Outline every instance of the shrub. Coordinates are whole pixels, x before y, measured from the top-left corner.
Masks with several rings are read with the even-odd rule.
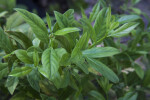
[[[141,34],[144,30],[143,26],[142,21],[139,16],[135,15],[128,15],[120,17],[115,15],[111,14],[111,7],[104,7],[100,10],[100,3],[97,3],[94,7],[88,18],[82,10],[82,17],[79,21],[75,20],[74,15],[74,10],[70,9],[63,14],[55,11],[54,13],[55,15],[56,21],[54,25],[51,23],[51,19],[49,15],[46,16],[48,28],[47,27],[41,18],[34,14],[22,9],[15,9],[30,26],[33,32],[21,32],[16,29],[12,28],[8,28],[4,29],[0,28],[0,48],[5,51],[6,56],[3,56],[4,63],[0,63],[0,78],[2,81],[6,81],[5,86],[13,96],[12,95],[11,100],[28,100],[32,99],[53,100],[113,100],[113,97],[117,98],[120,100],[134,100],[144,98],[145,94],[146,94],[145,89],[148,89],[149,83],[149,70],[144,72],[140,65],[134,61],[144,56],[150,57],[148,56],[149,48],[147,42],[141,39],[146,38],[147,34]],[[131,38],[135,38],[130,40],[130,43],[122,44],[120,43],[121,37],[126,36],[130,34]],[[94,23],[93,27],[91,23]],[[141,46],[137,46],[138,43]],[[147,47],[147,50],[144,48]]]

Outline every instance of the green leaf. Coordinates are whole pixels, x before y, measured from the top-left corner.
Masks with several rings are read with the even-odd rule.
[[[0,79],[1,79],[8,74],[8,64],[6,63],[0,63]]]
[[[24,50],[23,50],[19,49],[21,50],[16,50],[15,53],[18,59],[25,63],[32,64],[33,64],[33,59],[28,56],[26,51]]]
[[[58,57],[59,57],[59,61],[60,61],[64,54],[68,53],[67,52],[64,48],[57,48],[59,49],[55,49],[55,51]]]
[[[16,77],[8,77],[6,82],[6,86],[8,89],[11,95],[12,94],[13,94],[19,82],[18,78]]]
[[[87,18],[84,18],[80,19],[80,20],[82,24],[83,29],[83,33],[87,33],[89,38],[89,36],[90,36],[93,42],[94,41],[95,42],[97,37],[96,36],[95,31],[89,20]]]
[[[84,62],[76,62],[75,64],[80,68],[81,68],[84,73],[89,74],[88,68],[88,64],[87,64]]]
[[[107,11],[106,24],[107,30],[110,26],[111,22],[111,10],[110,6],[107,10]]]
[[[30,47],[31,45],[32,47],[32,41],[24,34],[20,32],[12,31],[5,31],[8,33],[9,37],[10,37],[15,40],[19,43],[20,43],[22,47],[26,49]]]
[[[17,9],[19,8],[15,9],[24,19],[31,27],[33,31],[37,38],[39,38],[42,42],[47,43],[49,42],[48,32],[45,24],[40,17],[39,17],[35,14],[29,12],[23,9]]]
[[[83,56],[90,57],[90,58],[94,58],[107,57],[115,55],[121,52],[117,49],[112,47],[94,47],[96,48],[89,49],[82,51]]]
[[[103,8],[106,7],[107,7],[107,5],[105,1],[103,0],[99,0],[99,1]]]
[[[109,36],[115,37],[119,37],[126,36],[128,34],[140,24],[138,23],[130,22],[132,23],[127,23],[123,25],[111,33]]]
[[[62,87],[60,88],[64,88],[68,86],[70,81],[70,75],[69,70],[64,70],[64,74],[61,80],[60,86]]]
[[[40,60],[39,55],[37,50],[35,49],[33,53],[33,58],[34,66],[38,66]]]
[[[70,9],[68,10],[64,13],[64,17],[65,15],[67,17],[69,26],[73,26],[72,25],[74,22],[75,21],[74,16],[74,9]]]
[[[64,28],[55,32],[54,35],[65,35],[69,33],[80,31],[80,29],[79,28],[71,27],[67,27],[69,28]]]
[[[28,81],[33,89],[34,89],[39,92],[40,92],[40,88],[39,83],[40,79],[40,75],[37,69],[36,68],[32,70],[27,76]]]
[[[51,24],[51,19],[48,13],[46,13],[46,17],[48,26],[50,30],[50,33],[52,31]]]
[[[26,66],[24,67],[18,67],[14,69],[10,72],[9,76],[13,76],[18,77],[24,76],[31,72],[32,71],[32,67]]]
[[[119,23],[122,24],[129,22],[134,21],[138,19],[141,19],[141,17],[137,15],[125,15],[120,18],[118,20]]]
[[[40,94],[40,95],[42,99],[43,100],[57,100],[53,97],[50,97],[44,94]]]
[[[119,80],[116,74],[108,67],[99,61],[94,59],[90,58],[87,57],[86,59],[90,66],[91,67],[97,71],[109,80],[115,83],[119,82]]]
[[[150,77],[149,79],[150,75],[150,69],[149,69],[145,72],[145,76],[143,80],[143,85],[149,87],[150,85]]]
[[[69,22],[68,21],[66,16],[56,11],[54,11],[55,17],[59,26],[61,29],[67,27]]]
[[[101,94],[98,92],[94,90],[93,90],[89,92],[90,95],[96,99],[93,100],[105,100],[105,99],[102,94]]]
[[[142,80],[144,76],[144,70],[141,68],[142,67],[137,64],[135,64],[134,67],[136,73]]]
[[[96,18],[100,10],[100,2],[98,2],[93,8],[91,14],[90,12],[90,17],[89,18],[90,22],[93,22]]]
[[[56,53],[54,49],[53,48],[49,48],[45,50],[42,55],[42,64],[43,66],[39,68],[41,69],[39,69],[41,74],[45,76],[45,77],[49,79],[53,79],[55,77],[55,73],[58,72],[59,66],[59,61],[58,63],[59,59],[59,58]]]
[[[9,38],[8,38],[1,27],[0,28],[0,49],[1,47],[4,51],[5,50],[6,53],[11,53],[14,49],[13,45]]]
[[[101,10],[98,14],[94,24],[94,29],[97,36],[97,39],[99,39],[103,37],[104,35],[105,37],[106,31],[106,17],[107,13],[106,15],[107,12],[107,8],[105,8]]]
[[[0,63],[0,71],[1,71],[8,67],[8,63]]]
[[[23,24],[24,22],[24,18],[23,20],[22,16],[20,16],[17,12],[11,15],[7,18],[6,27],[7,30],[13,30],[17,27]]]
[[[84,50],[87,40],[87,33],[83,34],[82,36],[77,43],[73,50],[71,54],[71,58],[74,58],[77,54],[78,56],[79,51],[80,53],[83,48]]]
[[[127,92],[124,97],[119,98],[118,100],[137,100],[138,94],[137,92]]]

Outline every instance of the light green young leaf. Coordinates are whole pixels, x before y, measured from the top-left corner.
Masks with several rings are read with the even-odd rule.
[[[55,77],[55,73],[58,72],[59,66],[59,61],[58,63],[59,59],[59,58],[56,53],[54,49],[53,48],[49,48],[45,50],[42,55],[42,67],[39,68],[39,69],[42,75],[43,74],[46,78],[51,79],[53,79]]]
[[[6,86],[8,89],[11,95],[13,94],[19,82],[18,78],[16,77],[8,77],[6,82]]]
[[[14,69],[10,72],[9,76],[13,76],[18,77],[24,76],[31,72],[32,71],[32,67],[26,66],[24,67],[18,67]]]
[[[42,42],[47,43],[49,42],[48,32],[45,24],[40,17],[39,17],[35,14],[29,12],[23,9],[21,9],[17,8],[16,10],[21,16],[22,14],[22,16],[26,22],[30,25],[33,31],[37,38],[39,38]]]
[[[131,23],[127,23],[123,25],[111,33],[110,34],[109,36],[115,37],[119,37],[126,36],[128,34],[139,25],[139,23],[129,22]]]
[[[91,67],[97,71],[109,80],[115,83],[119,82],[119,79],[115,73],[108,67],[99,61],[88,57],[86,57],[86,59],[90,66]]]
[[[40,40],[37,38],[35,38],[32,42],[33,45],[37,47],[39,47],[40,43]]]
[[[96,48],[89,49],[82,51],[83,56],[90,57],[90,58],[94,58],[107,57],[115,55],[121,52],[117,49],[112,47],[94,47]]]
[[[98,2],[93,8],[91,14],[90,12],[90,17],[89,18],[90,22],[93,22],[96,18],[100,10],[100,2]]]
[[[138,19],[141,19],[140,16],[136,15],[125,15],[120,18],[118,20],[119,23],[122,24],[129,22],[134,21]]]
[[[69,28],[64,28],[55,32],[54,35],[65,35],[69,33],[80,31],[80,29],[75,27],[67,27]]]
[[[26,51],[24,50],[23,50],[19,49],[21,50],[16,50],[15,53],[18,59],[25,63],[32,64],[33,64],[33,59],[28,56]]]
[[[22,47],[26,49],[30,47],[31,45],[32,47],[32,41],[24,34],[20,32],[12,31],[5,31],[8,33],[9,37],[10,37],[15,40],[19,43],[20,43]]]
[[[0,18],[2,17],[6,17],[5,16],[8,12],[9,11],[4,11],[0,13]]]
[[[110,26],[111,22],[111,10],[110,6],[107,10],[107,11],[106,24],[107,30]]]
[[[50,30],[51,33],[52,29],[51,26],[52,28],[51,23],[51,19],[48,13],[46,13],[46,17],[48,26]]]
[[[34,66],[38,66],[40,60],[39,55],[37,50],[35,49],[33,53],[33,58]]]

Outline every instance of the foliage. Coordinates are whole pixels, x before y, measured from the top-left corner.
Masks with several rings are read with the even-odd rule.
[[[145,95],[149,89],[150,84],[149,73],[149,59],[150,57],[149,52],[150,48],[149,43],[150,36],[148,33],[149,30],[144,28],[143,22],[139,16],[128,15],[119,17],[111,14],[111,8],[103,6],[100,10],[101,2],[104,0],[100,0],[94,7],[88,18],[82,10],[82,18],[77,22],[74,17],[74,10],[70,9],[63,14],[54,11],[56,21],[54,25],[51,23],[51,19],[49,15],[46,16],[48,27],[46,25],[40,17],[23,9],[15,9],[17,12],[8,19],[5,28],[0,28],[0,47],[3,51],[2,53],[3,62],[0,62],[0,82],[0,90],[4,91],[8,90],[12,96],[10,100],[59,100],[114,100],[113,96],[119,100],[141,100],[145,100]],[[127,43],[122,43],[121,37],[125,36],[130,36],[131,39]],[[136,61],[140,59],[141,64],[145,63],[145,71],[139,62]],[[19,17],[16,21],[14,16]],[[27,24],[23,22],[24,20],[28,23]]]

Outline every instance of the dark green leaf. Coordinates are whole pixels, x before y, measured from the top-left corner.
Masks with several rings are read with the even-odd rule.
[[[91,67],[97,71],[109,80],[115,83],[119,82],[119,80],[116,74],[108,67],[99,61],[94,59],[90,58],[87,57],[86,59],[90,66]]]
[[[8,33],[9,37],[10,37],[15,40],[19,43],[20,43],[22,47],[26,49],[30,47],[31,45],[32,47],[32,41],[24,34],[20,32],[12,31],[5,31]]]
[[[6,53],[11,53],[14,49],[13,45],[9,38],[8,38],[1,27],[0,28],[0,49],[1,47],[4,51],[5,50]]]
[[[39,17],[35,14],[29,12],[23,9],[19,9],[17,8],[16,10],[24,19],[31,27],[33,31],[37,38],[39,38],[42,42],[47,43],[49,42],[48,32],[45,24],[40,17]]]
[[[27,76],[28,81],[33,89],[34,89],[39,92],[40,92],[40,88],[39,83],[40,79],[40,75],[37,69],[33,69]]]
[[[136,73],[142,80],[144,76],[144,70],[141,68],[142,67],[137,64],[135,64],[134,67]]]
[[[6,82],[6,86],[8,89],[11,95],[12,94],[13,94],[19,82],[18,78],[16,77],[8,77]]]
[[[93,90],[89,92],[90,95],[96,99],[93,100],[105,100],[105,97],[104,99],[103,95],[96,91]]]
[[[130,92],[126,93],[124,97],[117,99],[120,100],[137,100],[138,94],[137,92]]]

